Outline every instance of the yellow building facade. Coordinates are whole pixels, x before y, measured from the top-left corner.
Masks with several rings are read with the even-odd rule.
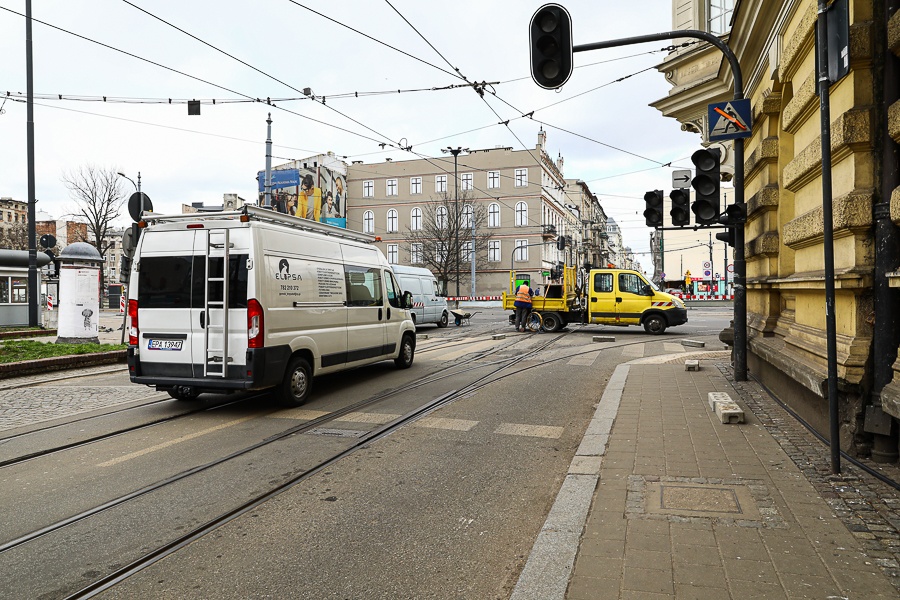
[[[774,1],[673,0],[673,29],[699,29],[721,35],[740,61],[746,96],[752,105],[752,136],[745,141],[744,186],[748,217],[745,231],[749,372],[827,437],[828,433],[823,196],[820,108],[817,86],[816,49],[817,2],[813,0]],[[897,421],[900,416],[900,363],[897,358],[900,278],[897,247],[900,204],[897,143],[900,138],[899,71],[894,68],[900,48],[900,15],[887,15],[882,2],[849,0],[849,73],[830,87],[832,183],[837,361],[841,446],[847,451],[885,461],[897,461]],[[680,120],[683,129],[708,138],[707,104],[733,99],[733,79],[727,60],[708,43],[690,45],[670,55],[658,68],[673,86],[668,96],[653,103],[664,115]],[[726,12],[728,30],[715,32],[712,17]]]

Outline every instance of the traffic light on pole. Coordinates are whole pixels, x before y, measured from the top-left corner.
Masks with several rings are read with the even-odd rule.
[[[663,192],[659,190],[648,191],[644,196],[645,204],[645,209],[644,213],[646,225],[654,228],[663,226]]]
[[[735,247],[736,229],[733,227],[729,227],[726,231],[716,234],[716,239],[720,241],[724,242],[731,247]]]
[[[573,69],[573,49],[571,17],[568,11],[560,4],[546,4],[538,9],[532,17],[529,29],[530,54],[532,78],[541,87],[547,89],[556,89],[562,87],[570,77]]]
[[[734,226],[743,225],[746,221],[746,203],[727,205],[722,215],[718,218],[720,223],[730,226]]]
[[[718,222],[720,199],[720,153],[717,148],[697,150],[690,158],[696,168],[695,176],[690,182],[695,191],[695,200],[691,207],[696,217],[695,221],[699,225],[710,225]]]
[[[689,189],[683,188],[677,188],[671,191],[669,196],[672,202],[672,206],[670,212],[673,226],[681,226],[690,225],[690,194]]]

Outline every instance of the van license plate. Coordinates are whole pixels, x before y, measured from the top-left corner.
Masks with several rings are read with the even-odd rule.
[[[148,346],[148,350],[160,350],[181,351],[183,346],[183,340],[158,340],[150,339]]]

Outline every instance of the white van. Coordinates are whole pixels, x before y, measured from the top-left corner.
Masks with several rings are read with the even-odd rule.
[[[389,359],[402,369],[412,366],[416,344],[415,327],[406,301],[384,255],[372,244],[374,237],[248,205],[242,211],[146,217],[149,226],[143,229],[133,258],[128,300],[129,336],[128,361],[131,381],[166,391],[174,398],[188,400],[203,392],[274,388],[282,405],[301,406],[309,395],[313,377]]]
[[[435,323],[440,327],[447,327],[449,320],[449,311],[446,299],[441,293],[437,280],[429,269],[416,267],[397,265],[392,265],[392,269],[403,291],[412,293],[413,299],[413,306],[411,310],[414,322],[418,325],[426,323]]]

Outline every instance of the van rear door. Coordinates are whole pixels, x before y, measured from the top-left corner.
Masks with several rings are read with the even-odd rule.
[[[194,297],[193,313],[199,311],[192,328],[193,342],[193,360],[198,377],[240,377],[243,373],[242,367],[246,364],[247,336],[248,263],[249,253],[247,246],[249,237],[245,229],[221,229],[198,230],[195,240],[195,256],[194,285],[199,291]],[[226,345],[224,333],[226,327],[228,332]],[[227,290],[227,309],[224,299]],[[226,257],[229,266],[225,270]]]

